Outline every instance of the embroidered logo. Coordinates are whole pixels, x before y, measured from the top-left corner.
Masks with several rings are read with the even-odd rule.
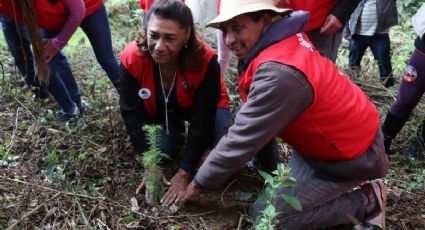
[[[151,91],[147,88],[143,88],[138,91],[138,96],[143,99],[148,99],[151,95]]]
[[[303,35],[301,33],[297,33],[296,35],[298,38],[299,43],[300,41],[300,45],[306,47],[306,48],[311,50],[312,51],[314,50],[313,47],[308,41],[304,40]]]
[[[408,65],[406,68],[404,73],[403,74],[402,78],[404,82],[409,82],[407,83],[413,82],[415,81],[417,77],[417,73],[416,69],[412,65]]]

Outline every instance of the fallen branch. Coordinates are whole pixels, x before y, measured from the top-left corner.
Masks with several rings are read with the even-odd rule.
[[[15,228],[18,224],[30,216],[37,211],[42,207],[44,206],[46,202],[51,200],[55,198],[61,194],[62,193],[58,192],[52,197],[45,201],[41,204],[39,205],[35,208],[23,216],[16,222],[8,227],[6,230],[10,230]]]
[[[221,195],[221,202],[223,206],[224,207],[225,207],[224,200],[224,195],[226,192],[231,186],[232,185],[238,180],[235,179],[226,187]]]
[[[2,176],[0,176],[1,179],[5,179],[6,180],[23,184],[28,185],[39,188],[45,190],[54,192],[59,193],[64,195],[73,196],[90,199],[95,200],[104,200],[107,198],[103,197],[95,197],[81,194],[68,192],[61,191],[54,189],[38,185],[16,179],[12,179]]]

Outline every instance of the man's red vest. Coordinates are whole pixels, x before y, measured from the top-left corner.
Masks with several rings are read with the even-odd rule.
[[[156,114],[157,107],[155,99],[155,91],[153,67],[153,60],[149,53],[145,52],[146,53],[141,52],[138,48],[135,41],[133,41],[124,49],[120,57],[120,61],[133,77],[137,78],[140,85],[140,89],[148,89],[150,92],[150,96],[143,100],[146,109],[150,117],[152,117]],[[177,100],[180,106],[184,108],[192,108],[193,98],[196,91],[203,80],[207,71],[208,65],[211,59],[216,55],[215,52],[206,46],[206,52],[203,56],[202,65],[199,71],[192,71],[188,68],[186,68],[185,72],[179,71],[176,77],[176,90]],[[221,95],[219,103],[217,107],[220,108],[229,108],[229,105],[226,86],[224,83],[224,78],[221,76]]]
[[[36,17],[36,23],[38,27],[49,30],[57,31],[61,30],[69,14],[68,9],[67,9],[63,0],[59,0],[57,3],[53,4],[48,2],[48,0],[33,0]],[[14,18],[15,20],[22,21],[22,15],[21,10],[17,3],[15,3],[15,13],[13,9],[12,0],[2,0],[0,6],[0,13],[5,14],[10,17]],[[103,2],[102,0],[84,0],[85,8],[86,8],[85,17],[86,17],[92,14],[96,11],[102,6]]]
[[[281,132],[279,136],[307,158],[317,160],[350,160],[362,155],[373,141],[379,125],[379,115],[374,105],[360,89],[338,70],[333,63],[319,54],[313,47],[305,34],[299,33],[272,45],[263,50],[250,64],[246,70],[241,74],[239,81],[240,91],[243,101],[247,101],[247,95],[253,76],[258,68],[262,63],[272,61],[291,66],[304,73],[313,89],[314,97],[312,104],[302,113],[285,127]]]
[[[308,31],[319,28],[322,26],[326,18],[330,13],[335,6],[338,0],[290,0],[289,3],[281,4],[277,6],[283,8],[289,8],[295,10],[300,10],[309,11],[310,15],[309,16],[309,21],[305,30]]]

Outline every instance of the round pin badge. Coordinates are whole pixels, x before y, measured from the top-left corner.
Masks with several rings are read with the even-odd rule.
[[[147,88],[143,88],[138,91],[138,96],[143,99],[148,99],[151,95],[151,91]]]

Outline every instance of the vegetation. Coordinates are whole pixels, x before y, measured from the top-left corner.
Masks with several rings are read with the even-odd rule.
[[[147,192],[148,192],[150,200],[147,202],[150,203],[159,202],[159,201],[165,193],[166,189],[162,181],[161,174],[162,176],[162,171],[159,166],[160,160],[169,157],[166,154],[161,152],[159,148],[160,140],[159,132],[161,129],[161,127],[157,125],[146,125],[142,128],[146,133],[147,137],[147,141],[149,144],[149,150],[143,153],[143,155],[140,161],[145,171],[144,176],[144,180]]]
[[[64,50],[71,63],[73,72],[83,92],[84,116],[77,121],[66,126],[55,124],[58,108],[52,99],[44,101],[34,101],[29,92],[22,89],[23,82],[6,47],[2,32],[0,35],[0,229],[124,229],[128,228],[165,229],[253,229],[244,212],[260,192],[263,181],[257,174],[243,171],[223,190],[210,192],[173,215],[157,205],[147,204],[142,196],[136,196],[140,210],[131,209],[131,199],[142,178],[143,169],[136,159],[119,112],[117,94],[97,62],[87,39],[79,29]],[[418,125],[425,115],[422,102],[393,143],[396,155],[391,158],[391,171],[385,179],[389,188],[388,219],[388,229],[424,229],[425,207],[418,202],[425,198],[424,161],[411,161],[403,155],[409,140],[415,133]],[[347,44],[345,40],[339,52],[338,65],[355,82],[363,89],[378,108],[383,119],[397,92],[397,85],[387,90],[379,82],[377,65],[369,51],[365,56],[360,73],[350,72],[347,68]],[[136,7],[138,1],[106,0],[112,33],[114,49],[117,56],[128,42],[135,37],[142,12]],[[414,34],[408,19],[423,1],[417,0],[398,1],[401,25],[391,30],[394,76],[401,76],[413,47]],[[226,77],[229,87],[231,100],[235,109],[239,103],[237,90],[236,63],[234,59]],[[207,29],[199,29],[207,41],[215,47],[215,32]],[[290,153],[285,145],[281,145],[283,163]],[[163,170],[169,174],[176,171],[175,165]]]
[[[263,171],[259,171],[259,174],[264,178],[265,182],[265,188],[260,198],[264,205],[265,209],[255,222],[255,230],[273,230],[277,228],[278,224],[277,216],[280,214],[277,212],[274,203],[277,199],[283,199],[293,208],[298,211],[302,211],[302,206],[298,199],[290,194],[283,193],[279,193],[280,189],[294,187],[296,183],[295,179],[291,176],[289,168],[285,168],[284,164],[280,163],[275,171],[273,171],[271,175]]]

